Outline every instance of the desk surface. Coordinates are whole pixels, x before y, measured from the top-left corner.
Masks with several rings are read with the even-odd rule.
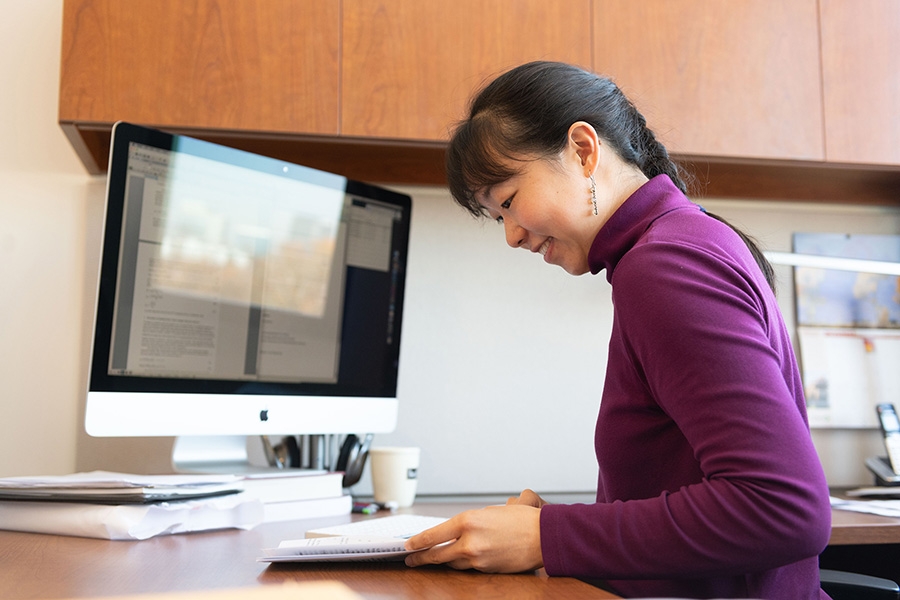
[[[139,542],[110,541],[72,537],[0,531],[0,589],[4,598],[27,599],[69,598],[249,587],[269,583],[339,580],[362,596],[370,598],[475,597],[527,597],[579,599],[608,599],[617,597],[572,578],[549,578],[541,570],[533,574],[497,575],[455,571],[444,567],[410,569],[400,564],[313,563],[272,565],[255,561],[262,548],[276,545],[283,539],[301,538],[309,528],[347,522],[349,516],[326,519],[265,524],[250,531],[230,530],[159,537]],[[835,510],[830,544],[900,544],[900,519]],[[455,503],[421,503],[412,512],[448,517],[476,505]]]
[[[900,518],[887,517],[850,511],[832,509],[832,531],[829,541],[829,546],[854,545],[900,544]]]
[[[13,599],[81,598],[102,596],[234,588],[292,581],[339,580],[365,598],[476,598],[609,599],[618,597],[575,579],[549,577],[541,571],[532,574],[498,575],[455,571],[446,567],[408,568],[401,564],[381,563],[313,563],[272,565],[255,561],[262,548],[275,546],[284,539],[303,538],[306,529],[346,522],[349,516],[326,519],[264,524],[250,531],[229,530],[158,537],[138,542],[114,541],[4,531],[0,533],[0,597]],[[417,506],[414,513],[449,516],[474,505],[430,503]]]

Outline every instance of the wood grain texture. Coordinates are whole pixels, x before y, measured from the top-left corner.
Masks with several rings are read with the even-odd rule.
[[[330,0],[243,2],[239,0],[161,0],[153,2],[124,3],[113,0],[66,0],[64,5],[59,116],[61,122],[114,122],[120,119],[153,126],[179,126],[301,133],[337,133],[338,115],[340,4]]]
[[[820,0],[826,156],[829,161],[900,165],[900,4],[894,0]]]
[[[817,12],[817,0],[794,0],[787,2],[748,0],[644,0],[594,0],[594,68],[612,77],[636,104],[670,152],[725,157],[812,160],[824,160]]]
[[[333,580],[340,581],[365,598],[381,599],[462,598],[518,598],[579,600],[610,599],[616,596],[575,579],[548,576],[542,571],[512,575],[492,575],[440,567],[411,569],[396,563],[325,563],[271,564],[256,562],[262,548],[276,546],[281,540],[303,538],[306,529],[348,521],[348,517],[266,524],[249,531],[228,530],[158,537],[138,542],[110,541],[72,537],[0,531],[0,590],[4,598],[29,599],[68,598],[240,588],[294,581],[299,582]],[[449,517],[471,506],[426,504],[422,507],[404,510]]]
[[[838,510],[832,510],[832,531],[829,542],[829,546],[852,545],[867,545],[900,544],[900,519],[869,514]]]
[[[854,0],[821,0],[826,114],[819,57],[817,0],[768,1],[756,0],[577,0],[561,3],[538,0],[460,0],[451,4],[401,0],[270,0],[163,0],[153,3],[124,3],[111,0],[64,0],[59,122],[90,174],[106,173],[111,125],[121,119],[206,139],[371,182],[444,185],[443,151],[452,125],[463,116],[472,93],[500,72],[533,58],[560,60],[612,74],[641,109],[672,154],[697,172],[701,197],[776,199],[890,205],[900,204],[900,71],[897,67],[900,5],[891,0],[866,0],[866,10],[856,10]]]
[[[255,562],[262,548],[273,546],[282,540],[302,537],[307,529],[349,521],[350,516],[262,525],[251,531],[231,530],[157,537],[138,542],[119,542],[73,537],[0,531],[0,588],[5,598],[30,599],[86,597],[248,587],[292,581],[340,580],[365,598],[477,598],[608,599],[616,596],[571,578],[549,577],[542,571],[516,575],[490,575],[469,571],[461,572],[443,567],[411,569],[395,564],[295,564],[271,565]],[[900,519],[835,510],[832,514],[832,533],[829,546],[900,544]],[[476,504],[423,502],[402,511],[448,517],[469,508],[478,508]],[[372,517],[352,516],[354,520]]]
[[[503,71],[527,61],[539,59],[559,60],[591,67],[589,0],[550,2],[543,0],[459,0],[452,2],[423,2],[419,0],[344,0],[342,99],[342,135],[423,140],[447,140],[451,126],[464,116],[470,98],[474,92]]]

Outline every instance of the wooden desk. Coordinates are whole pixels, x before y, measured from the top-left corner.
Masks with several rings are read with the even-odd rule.
[[[887,517],[842,510],[832,510],[832,531],[828,546],[861,545],[900,544],[900,518]]]
[[[302,538],[307,529],[346,522],[350,517],[266,524],[249,531],[229,530],[158,537],[138,542],[110,541],[72,537],[0,531],[0,596],[7,599],[81,598],[128,594],[237,588],[290,581],[339,580],[365,598],[478,598],[609,599],[618,597],[575,579],[547,577],[541,570],[533,574],[497,575],[457,571],[444,567],[410,569],[400,564],[305,563],[272,565],[255,561],[262,548],[275,546],[283,539]],[[424,504],[417,512],[439,516],[450,516],[468,507],[460,504]]]
[[[328,519],[266,524],[249,531],[231,530],[160,537],[138,542],[117,542],[82,538],[0,531],[0,596],[11,599],[82,598],[102,596],[247,587],[289,581],[340,580],[363,597],[374,598],[455,598],[507,597],[585,599],[608,599],[617,597],[572,578],[549,578],[541,570],[533,574],[497,575],[455,571],[444,567],[410,569],[400,564],[363,564],[339,563],[271,565],[255,561],[262,548],[277,545],[281,540],[302,537],[307,529],[348,521],[349,516]],[[855,549],[861,546],[900,547],[900,519],[834,510],[830,550]],[[427,503],[409,511],[448,517],[474,505],[454,503]]]

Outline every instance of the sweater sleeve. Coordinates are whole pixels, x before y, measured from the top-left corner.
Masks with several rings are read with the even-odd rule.
[[[604,490],[606,497],[591,505],[547,505],[541,511],[541,535],[545,566],[549,574],[612,579],[700,578],[766,571],[816,555],[826,546],[830,530],[830,509],[824,476],[810,437],[802,401],[788,383],[796,365],[788,345],[787,356],[773,342],[772,327],[783,325],[773,297],[738,259],[712,248],[661,242],[637,246],[622,259],[613,276],[613,294],[618,342],[629,366],[663,414],[675,424],[695,462],[699,476],[679,486],[658,488],[649,480],[642,496],[620,494],[614,476]],[[662,448],[634,448],[629,449],[651,461]],[[601,472],[617,469],[615,465],[601,465]],[[641,471],[629,475],[641,479]]]

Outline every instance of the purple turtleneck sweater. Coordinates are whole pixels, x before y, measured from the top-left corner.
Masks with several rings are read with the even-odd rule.
[[[788,334],[774,296],[744,243],[729,227],[703,213],[662,174],[638,189],[604,225],[590,248],[589,261],[594,275],[604,269],[612,287],[614,316],[605,383],[595,433],[599,477],[596,504],[544,505],[540,519],[543,560],[548,574],[601,580],[622,596],[735,597],[794,600],[828,598],[819,588],[817,555],[826,547],[830,532],[830,505],[825,478],[809,433],[801,381]]]

